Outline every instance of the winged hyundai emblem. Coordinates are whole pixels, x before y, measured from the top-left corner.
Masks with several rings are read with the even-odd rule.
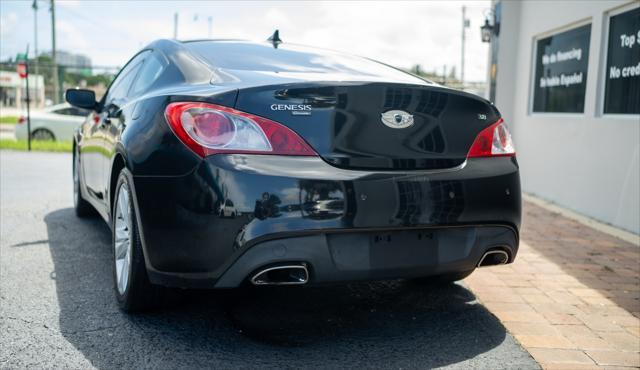
[[[391,128],[404,128],[414,125],[414,120],[413,115],[401,110],[391,110],[381,114],[381,119],[382,123]]]

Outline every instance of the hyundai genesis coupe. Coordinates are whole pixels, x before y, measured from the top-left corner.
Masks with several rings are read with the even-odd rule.
[[[114,291],[123,311],[137,311],[152,308],[169,288],[231,288],[243,285],[286,285],[344,283],[362,280],[401,279],[452,281],[464,278],[478,267],[513,262],[518,249],[521,206],[519,171],[510,135],[495,105],[480,97],[439,85],[376,61],[337,52],[284,43],[276,35],[266,43],[231,40],[155,41],[134,56],[122,69],[99,102],[91,90],[69,89],[65,99],[74,106],[91,112],[75,133],[73,145],[73,175],[75,211],[80,218],[97,212],[112,229]]]

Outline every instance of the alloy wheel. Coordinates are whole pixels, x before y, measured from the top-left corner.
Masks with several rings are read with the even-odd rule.
[[[115,226],[114,255],[116,278],[116,283],[119,294],[124,295],[127,289],[131,269],[132,247],[132,237],[130,197],[130,192],[126,183],[121,184],[116,201]]]
[[[55,141],[55,137],[54,136],[50,131],[40,129],[33,132],[32,137],[33,140],[44,141]]]

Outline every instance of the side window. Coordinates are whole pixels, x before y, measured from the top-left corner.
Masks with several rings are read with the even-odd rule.
[[[107,102],[111,102],[123,99],[126,97],[128,91],[131,86],[131,84],[136,76],[139,69],[141,65],[141,62],[138,62],[129,69],[125,70],[114,86],[110,91],[107,98]]]
[[[62,108],[54,111],[52,113],[63,115],[71,115],[71,108]]]
[[[109,89],[106,99],[107,105],[115,101],[120,100],[125,98],[145,58],[148,55],[149,51],[144,51],[136,56],[127,64],[114,81]]]
[[[63,115],[80,116],[87,116],[89,113],[89,111],[82,109],[74,107],[69,107],[67,108],[58,109],[52,113]]]
[[[164,64],[158,52],[152,52],[144,61],[138,77],[131,91],[131,95],[136,95],[145,92],[156,80],[160,75],[164,67]]]
[[[76,116],[85,117],[91,112],[89,111],[84,109],[73,107],[71,107],[72,110],[70,114]]]

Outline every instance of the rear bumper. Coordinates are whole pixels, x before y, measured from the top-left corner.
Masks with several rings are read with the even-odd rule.
[[[470,271],[476,267],[482,256],[489,249],[498,248],[507,252],[511,262],[517,253],[517,236],[511,228],[496,226],[489,227],[458,227],[423,229],[408,229],[392,231],[379,231],[319,234],[268,241],[252,246],[230,266],[216,283],[215,288],[229,288],[236,287],[265,267],[279,264],[304,263],[309,269],[309,284],[316,284],[394,278],[412,278],[452,272]]]
[[[24,124],[16,124],[14,128],[14,134],[16,138],[16,140],[27,140],[27,134],[26,123],[22,123]]]
[[[472,269],[486,249],[502,243],[516,256],[521,209],[520,188],[517,162],[512,158],[471,159],[463,166],[454,170],[397,172],[348,171],[330,166],[318,158],[238,155],[217,155],[206,158],[190,175],[175,177],[134,177],[136,200],[149,276],[154,283],[187,287],[234,287],[255,269],[268,264],[287,261],[308,262],[311,267],[311,282],[324,282],[419,276]],[[417,232],[431,233],[436,242],[415,246],[407,241],[389,249],[370,244],[372,236],[403,231],[417,238]],[[346,254],[352,257],[346,263],[338,259]]]

